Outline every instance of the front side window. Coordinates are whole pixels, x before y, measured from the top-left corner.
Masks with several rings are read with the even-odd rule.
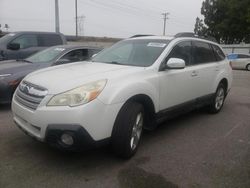
[[[215,62],[216,60],[215,56],[209,44],[204,42],[197,41],[193,41],[193,63],[196,64],[207,63],[211,62]]]
[[[139,39],[135,39],[131,40],[128,40],[119,42],[111,47],[107,49],[102,51],[98,54],[91,60],[94,62],[106,63],[117,64],[135,66],[146,67],[152,65],[160,55],[166,47],[169,42],[169,40],[159,40]]]
[[[192,49],[191,42],[189,41],[183,41],[185,42],[181,42],[176,45],[170,53],[167,59],[168,61],[171,58],[177,58],[182,59],[184,60],[186,65],[190,65],[191,63],[191,52],[192,54],[191,47]]]
[[[88,49],[76,49],[78,50],[74,50],[68,53],[59,59],[59,61],[70,62],[74,62],[87,60],[89,57],[88,53]]]
[[[29,34],[25,34],[23,35],[22,35],[13,40],[11,43],[16,43],[20,44],[20,49],[24,49],[26,48],[38,46],[37,37],[36,35]]]

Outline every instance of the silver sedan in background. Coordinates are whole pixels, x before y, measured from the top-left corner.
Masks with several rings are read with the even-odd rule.
[[[229,53],[228,58],[230,61],[233,69],[244,69],[250,71],[250,54],[230,54]]]

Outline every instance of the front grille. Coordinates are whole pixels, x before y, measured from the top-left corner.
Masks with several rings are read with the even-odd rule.
[[[47,94],[47,90],[43,88],[32,84],[27,82],[22,82],[17,89],[15,96],[15,100],[22,105],[35,111],[43,99],[46,95]]]

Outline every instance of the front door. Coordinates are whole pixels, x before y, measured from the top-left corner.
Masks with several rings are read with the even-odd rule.
[[[161,111],[178,105],[186,103],[191,102],[196,98],[197,94],[197,86],[198,82],[197,67],[195,66],[190,66],[192,59],[192,49],[190,41],[184,41],[175,45],[175,46],[166,59],[166,63],[170,58],[179,58],[184,60],[187,66],[183,69],[177,70],[179,69],[171,69],[173,70],[168,69],[164,71],[159,71],[159,92],[160,103],[159,107]]]

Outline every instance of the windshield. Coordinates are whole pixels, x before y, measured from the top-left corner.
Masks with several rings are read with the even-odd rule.
[[[94,62],[108,63],[115,64],[127,65],[136,66],[146,67],[152,65],[155,61],[160,55],[166,47],[169,42],[169,40],[160,40],[138,39],[134,39],[132,40],[127,40],[119,42],[111,47],[101,52],[95,56],[92,60]]]
[[[8,33],[10,34],[7,34],[0,38],[0,43],[4,43],[9,42],[12,38],[13,40],[13,37],[17,34],[13,33]]]
[[[50,47],[52,48],[48,48],[31,56],[25,59],[27,60],[34,63],[48,63],[54,60],[61,54],[62,54],[63,51],[65,51],[65,48],[59,47]]]

